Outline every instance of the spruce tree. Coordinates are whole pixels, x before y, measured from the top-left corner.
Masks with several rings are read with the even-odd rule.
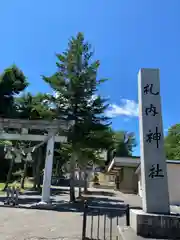
[[[6,68],[0,76],[0,104],[1,102],[0,109],[0,117],[7,118],[12,118],[16,117],[16,108],[14,103],[15,97],[15,96],[24,90],[28,85],[27,79],[23,73],[17,66],[13,65],[12,67]]]
[[[107,148],[111,141],[111,133],[109,130],[110,120],[105,116],[105,112],[108,107],[107,100],[102,97],[98,94],[98,90],[101,83],[102,83],[106,80],[104,79],[97,80],[97,74],[100,63],[99,61],[93,61],[93,52],[89,43],[85,41],[82,33],[78,33],[76,37],[72,37],[69,42],[67,50],[61,54],[57,54],[58,61],[56,63],[57,67],[57,71],[53,76],[47,77],[43,76],[43,78],[52,88],[56,92],[56,96],[52,96],[51,100],[57,112],[58,118],[69,121],[73,120],[74,124],[67,133],[68,137],[68,142],[72,145],[71,166],[71,182],[70,199],[72,202],[75,198],[74,195],[73,180],[75,164],[80,149],[85,148],[93,148],[94,150]]]

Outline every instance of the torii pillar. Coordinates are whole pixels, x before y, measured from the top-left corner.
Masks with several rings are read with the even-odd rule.
[[[55,136],[53,136],[48,140],[47,145],[46,154],[45,165],[43,181],[42,194],[42,198],[40,203],[44,204],[49,203],[50,203],[50,200],[51,184],[52,171],[53,165],[54,147],[55,140]]]

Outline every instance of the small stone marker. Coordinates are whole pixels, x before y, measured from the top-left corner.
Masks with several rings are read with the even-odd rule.
[[[160,88],[159,71],[158,69],[140,69],[138,76],[138,83],[139,105],[139,116],[140,138],[141,162],[141,172],[142,190],[142,194],[143,212],[150,213],[169,214],[170,210],[169,203],[169,197],[167,175],[167,170],[165,154],[164,147],[164,142],[163,129],[161,109]]]

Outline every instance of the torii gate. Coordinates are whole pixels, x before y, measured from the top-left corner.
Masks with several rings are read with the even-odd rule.
[[[69,127],[73,124],[64,120],[54,120],[50,121],[44,120],[35,120],[13,119],[6,119],[0,118],[0,130],[2,130],[5,128],[18,129],[35,129],[44,130],[48,131],[48,135],[36,135],[25,133],[25,130],[22,134],[10,133],[5,133],[2,131],[0,133],[0,139],[3,140],[8,140],[31,141],[39,141],[44,143],[47,141],[46,157],[45,164],[44,176],[43,179],[42,198],[40,203],[44,204],[50,202],[50,194],[51,180],[53,163],[54,149],[54,143],[57,142],[65,142],[67,141],[67,137],[63,136],[55,136],[59,129],[60,130],[67,131]],[[38,147],[41,145],[43,144],[39,144]]]

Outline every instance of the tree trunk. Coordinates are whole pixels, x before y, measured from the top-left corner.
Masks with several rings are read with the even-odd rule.
[[[38,158],[38,152],[35,152],[35,155],[33,152],[34,159],[32,169],[33,167],[33,188],[35,191],[36,187],[36,169]]]
[[[84,192],[86,195],[88,191],[87,188],[88,174],[86,168],[84,171]]]
[[[59,170],[60,166],[59,168],[60,163],[58,159],[56,162],[56,168],[55,173],[56,177],[59,177],[60,174],[59,173],[60,171]]]
[[[75,189],[74,185],[75,173],[75,162],[76,164],[75,154],[73,153],[71,158],[70,165],[70,202],[74,202],[75,200]]]
[[[82,175],[81,177],[82,172],[80,168],[79,170],[79,182],[81,183],[82,179]],[[82,194],[81,191],[81,186],[79,186],[79,198],[80,198]]]
[[[37,159],[36,170],[35,173],[36,171],[35,179],[34,183],[35,182],[34,186],[35,184],[35,189],[40,189],[40,170],[42,159],[43,152],[43,148],[41,147],[39,147],[37,154]]]
[[[13,158],[11,160],[9,170],[7,176],[6,185],[5,183],[4,190],[7,188],[10,181],[11,180],[12,172],[14,164],[14,155]]]
[[[25,161],[24,166],[23,176],[21,180],[21,184],[20,188],[24,189],[25,177],[26,179],[27,171],[28,163],[29,162]]]

